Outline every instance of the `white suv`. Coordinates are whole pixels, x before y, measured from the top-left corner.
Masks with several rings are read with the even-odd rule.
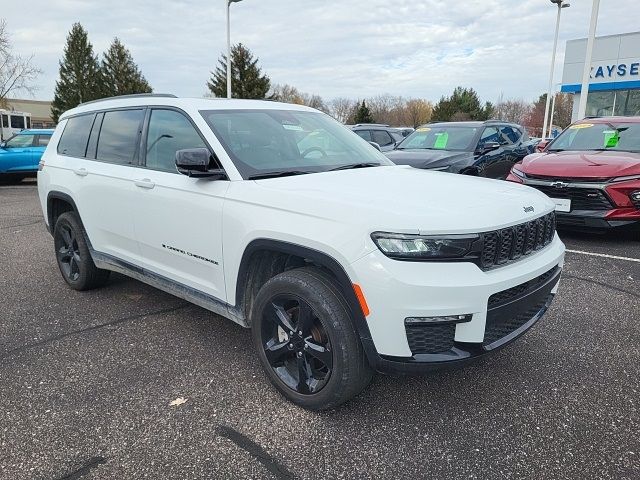
[[[542,192],[505,182],[396,166],[360,137],[324,114],[307,107],[263,101],[184,99],[168,95],[141,95],[90,102],[64,113],[41,162],[38,180],[40,200],[63,278],[73,289],[84,290],[104,285],[111,271],[120,272],[188,300],[251,329],[258,356],[271,382],[290,400],[309,409],[330,408],[358,394],[369,382],[373,372],[418,372],[471,359],[501,347],[526,331],[542,316],[556,293],[565,250],[555,231],[554,205]]]

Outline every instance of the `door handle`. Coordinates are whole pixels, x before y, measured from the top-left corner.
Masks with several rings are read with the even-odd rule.
[[[88,173],[87,169],[82,167],[83,168],[75,169],[73,170],[75,174],[82,177],[87,176],[89,172]]]
[[[140,180],[135,180],[134,182],[136,186],[147,189],[151,189],[155,187],[155,183],[149,179],[145,178]]]

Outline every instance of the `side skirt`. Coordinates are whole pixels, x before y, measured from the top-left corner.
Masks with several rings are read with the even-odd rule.
[[[237,308],[210,295],[188,286],[175,281],[151,271],[124,261],[110,255],[98,252],[90,248],[91,257],[98,268],[114,271],[135,279],[190,302],[224,317],[229,319],[242,326],[248,329],[248,325],[244,316]]]

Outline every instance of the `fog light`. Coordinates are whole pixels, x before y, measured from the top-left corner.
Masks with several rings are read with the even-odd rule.
[[[462,323],[471,321],[473,315],[469,314],[463,315],[436,316],[426,317],[409,317],[405,318],[405,324],[417,324],[440,323]]]
[[[640,191],[634,191],[636,192],[632,192],[630,196],[631,196],[632,201],[636,202],[640,202]]]

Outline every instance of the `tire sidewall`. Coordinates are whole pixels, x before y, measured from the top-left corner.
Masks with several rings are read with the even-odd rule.
[[[354,366],[354,355],[362,354],[354,328],[347,309],[344,304],[322,277],[310,275],[290,274],[286,272],[269,280],[260,290],[253,305],[251,316],[253,341],[261,363],[269,379],[279,391],[296,404],[311,409],[321,409],[342,403],[344,391],[348,389],[348,383],[351,379],[349,373],[357,370]],[[267,361],[263,345],[262,332],[263,312],[275,295],[286,294],[295,296],[307,302],[322,323],[330,342],[333,355],[333,366],[331,376],[323,388],[315,394],[303,395],[289,388],[279,377]]]
[[[54,244],[57,263],[63,278],[73,289],[83,289],[88,280],[89,268],[92,259],[84,235],[84,230],[81,225],[78,216],[73,212],[66,212],[58,217],[54,229]],[[62,238],[61,229],[66,226],[70,228],[73,232],[79,249],[80,261],[78,264],[79,270],[78,278],[75,280],[68,278],[63,269],[57,253],[62,245]]]

